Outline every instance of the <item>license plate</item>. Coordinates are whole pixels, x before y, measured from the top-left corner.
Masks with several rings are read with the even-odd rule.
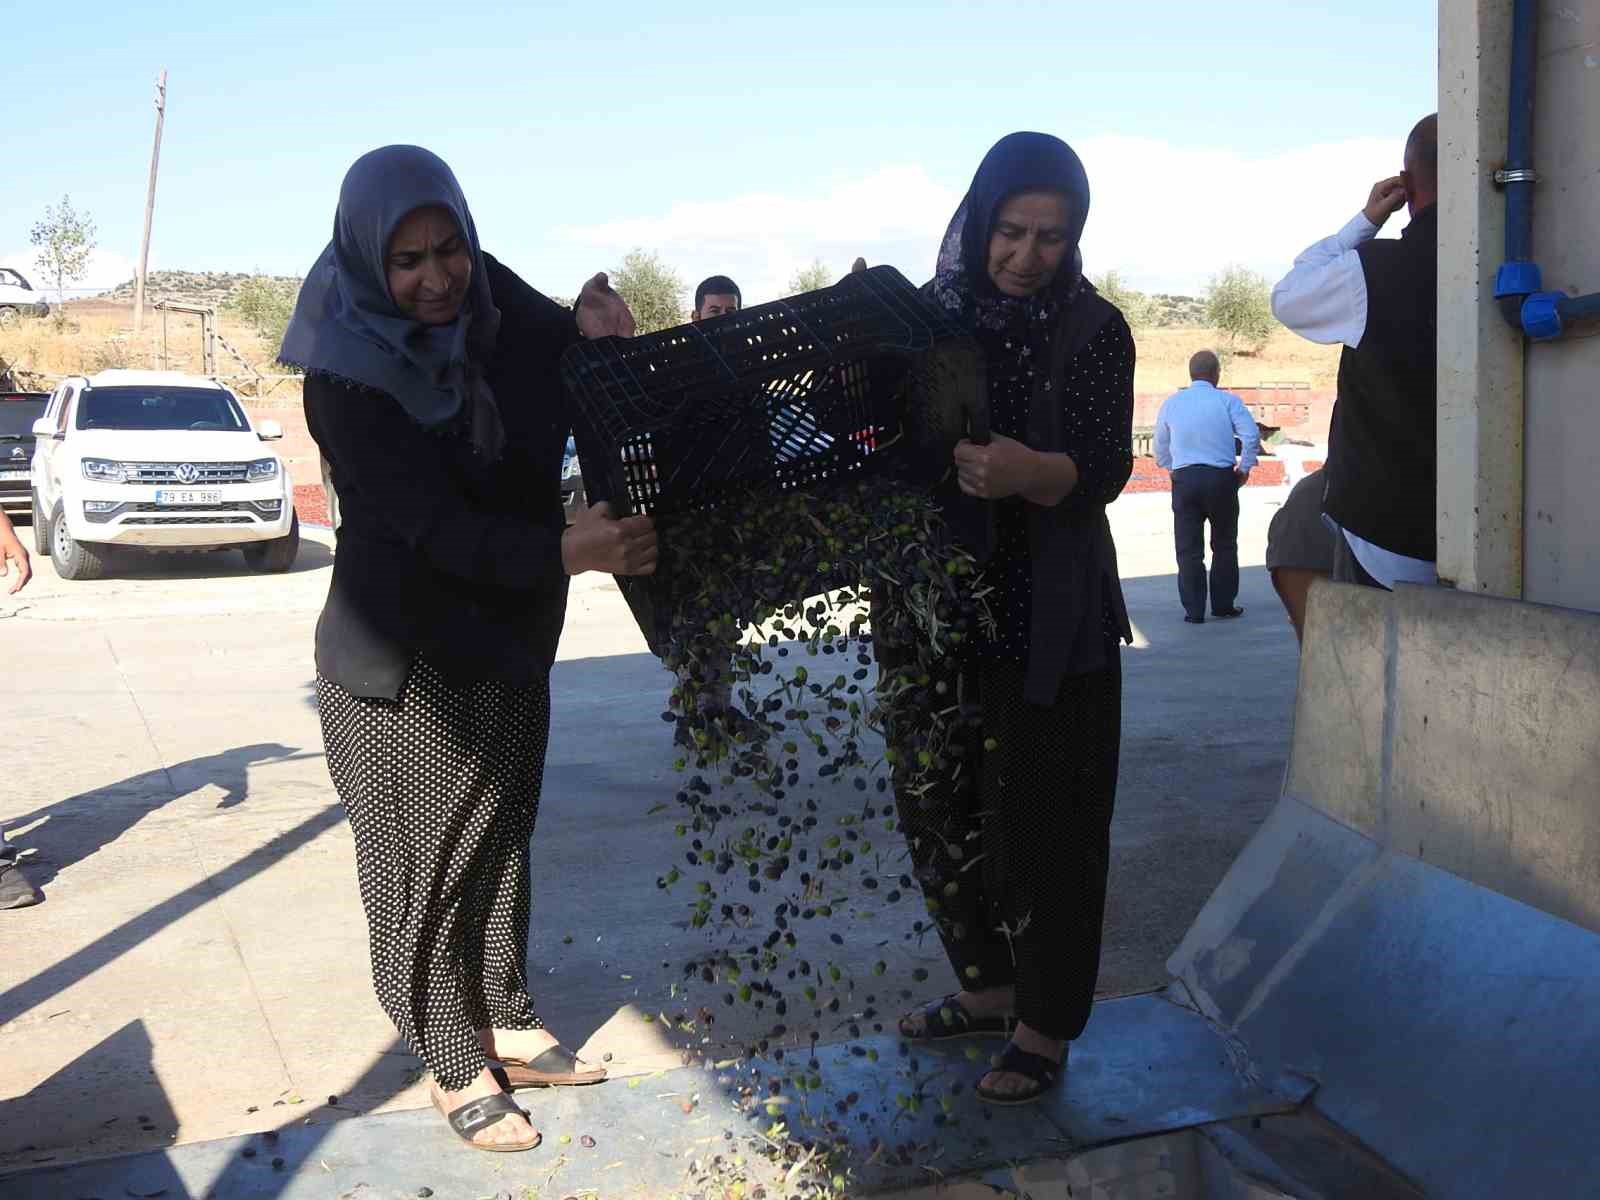
[[[156,492],[155,501],[158,505],[171,506],[188,506],[221,504],[223,499],[221,489],[161,489]]]
[[[30,478],[30,472],[26,469],[0,469],[0,480],[24,480]]]

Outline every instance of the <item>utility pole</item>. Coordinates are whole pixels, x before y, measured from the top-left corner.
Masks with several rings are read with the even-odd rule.
[[[142,238],[135,289],[134,333],[139,333],[142,328],[147,265],[166,101],[167,72],[163,67],[158,76],[154,101],[157,113],[153,148],[150,167]]]

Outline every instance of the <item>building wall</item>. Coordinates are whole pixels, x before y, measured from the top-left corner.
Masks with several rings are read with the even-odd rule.
[[[1568,338],[1557,342],[1530,345],[1526,353],[1524,596],[1526,600],[1600,612],[1600,472],[1595,466],[1600,447],[1600,337]],[[1540,4],[1534,162],[1540,176],[1535,202],[1534,251],[1548,289],[1578,294],[1600,291],[1600,0],[1547,0]]]

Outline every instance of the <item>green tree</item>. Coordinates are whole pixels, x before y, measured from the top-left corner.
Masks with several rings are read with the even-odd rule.
[[[259,273],[242,279],[226,302],[226,307],[236,313],[258,333],[274,354],[280,345],[298,295],[301,281],[267,276]]]
[[[1154,301],[1147,295],[1127,285],[1119,271],[1112,269],[1091,281],[1102,296],[1121,311],[1131,329],[1142,329],[1154,323],[1156,314]]]
[[[634,316],[638,334],[650,333],[683,324],[687,318],[684,283],[675,271],[661,262],[657,254],[636,248],[625,256],[621,267],[609,273],[609,284],[627,303]]]
[[[819,258],[813,260],[811,264],[798,269],[789,280],[788,291],[790,295],[798,295],[830,286],[837,281],[835,276]]]
[[[64,195],[60,206],[47,206],[44,218],[34,225],[30,234],[31,244],[38,248],[36,263],[43,276],[55,281],[58,298],[57,322],[65,323],[64,309],[66,284],[78,282],[86,274],[95,242],[96,226],[87,214],[79,214],[71,205],[69,196]]]
[[[1241,353],[1259,353],[1278,325],[1271,311],[1270,288],[1264,277],[1241,266],[1231,264],[1211,280],[1204,300],[1208,322],[1228,338],[1229,347]]]

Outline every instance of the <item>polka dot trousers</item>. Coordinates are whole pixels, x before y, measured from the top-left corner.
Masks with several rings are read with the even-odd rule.
[[[360,893],[369,928],[371,963],[377,996],[401,1035],[447,1092],[467,1086],[487,1064],[476,1030],[541,1028],[527,989],[526,962],[530,911],[529,842],[535,825],[550,717],[548,681],[524,689],[497,682],[448,683],[427,662],[416,661],[398,701],[357,697],[319,676],[317,691],[329,770],[354,834]]]
[[[1038,706],[1023,700],[1024,667],[992,654],[962,668],[946,663],[950,691],[981,706],[981,727],[959,729],[955,734],[965,745],[959,778],[943,777],[920,796],[897,787],[899,821],[959,986],[972,991],[1014,985],[1017,1018],[1044,1035],[1070,1040],[1080,1035],[1090,1015],[1098,973],[1110,851],[1110,831],[1119,767],[1121,712],[1120,655],[1113,647],[1109,670],[1064,679],[1054,705]]]

